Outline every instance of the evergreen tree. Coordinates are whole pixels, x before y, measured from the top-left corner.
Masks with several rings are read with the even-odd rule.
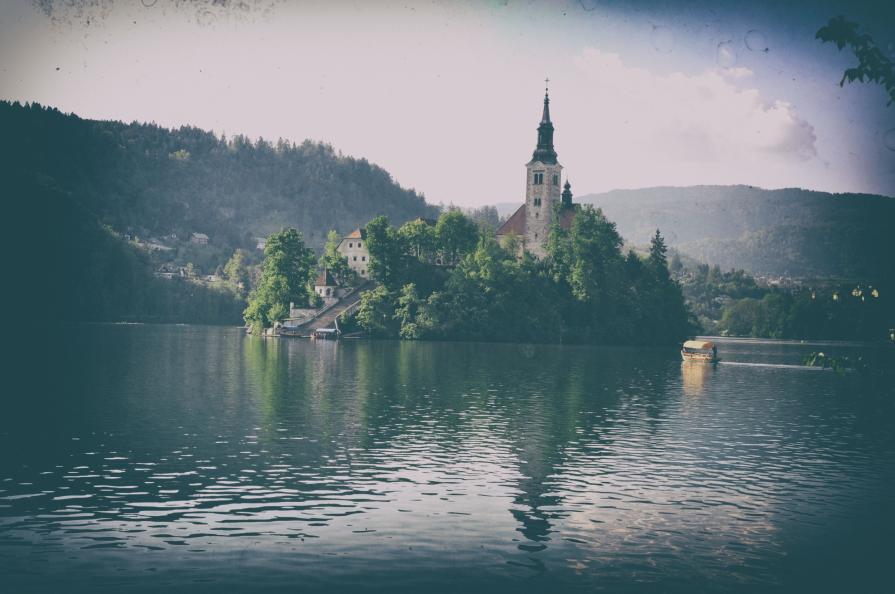
[[[649,254],[649,259],[651,266],[656,274],[663,279],[668,277],[667,252],[667,247],[658,227],[655,233],[651,240]]]

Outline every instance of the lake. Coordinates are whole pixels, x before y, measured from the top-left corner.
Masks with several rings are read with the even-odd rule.
[[[883,346],[719,339],[719,366],[683,365],[675,349],[369,341],[318,342],[245,336],[239,329],[191,326],[83,325],[28,339],[12,362],[0,426],[0,590],[7,592],[461,591],[465,592],[652,591],[870,591],[890,582],[895,520],[895,395],[891,386],[857,376],[797,367],[806,353],[863,354],[889,367],[895,349]]]

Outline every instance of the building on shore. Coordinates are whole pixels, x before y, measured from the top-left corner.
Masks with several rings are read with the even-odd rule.
[[[554,218],[558,217],[558,225],[567,231],[570,227],[577,211],[572,202],[571,186],[567,179],[561,191],[562,167],[557,158],[553,143],[554,128],[550,118],[549,103],[549,92],[545,92],[542,116],[538,129],[537,145],[531,160],[526,165],[526,187],[525,202],[498,230],[496,234],[502,246],[515,245],[521,255],[524,250],[539,258],[547,256],[546,245]]]
[[[198,245],[208,245],[209,241],[209,237],[203,233],[193,232],[190,239],[191,243]]]
[[[339,286],[328,269],[324,268],[318,275],[314,286],[314,290],[316,294],[325,299],[335,297]]]
[[[366,246],[366,234],[364,228],[357,228],[342,239],[337,248],[338,252],[347,259],[349,267],[359,275],[363,279],[369,278],[369,266],[370,256]]]

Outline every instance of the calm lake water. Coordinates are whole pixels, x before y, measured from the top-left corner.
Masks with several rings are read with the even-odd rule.
[[[0,584],[2,592],[501,591],[872,591],[891,585],[895,490],[895,394],[889,385],[797,367],[806,352],[863,353],[891,366],[893,348],[838,344],[810,345],[764,341],[719,341],[723,363],[715,367],[683,364],[673,350],[449,343],[264,341],[228,327],[80,326],[67,332],[33,338],[6,384],[0,432]]]

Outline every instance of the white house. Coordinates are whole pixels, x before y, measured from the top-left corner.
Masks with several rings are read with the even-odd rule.
[[[190,241],[195,244],[200,245],[207,245],[209,241],[209,237],[206,234],[195,232],[191,236]]]
[[[363,279],[369,278],[369,263],[370,257],[366,245],[366,234],[364,228],[358,228],[353,231],[342,239],[337,249],[338,252],[348,259],[349,267],[357,273]]]

